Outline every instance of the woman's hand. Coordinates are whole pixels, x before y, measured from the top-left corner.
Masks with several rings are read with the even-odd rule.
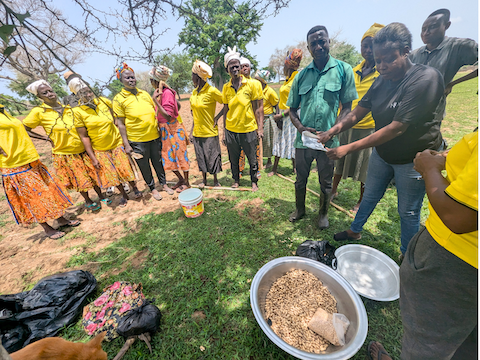
[[[413,162],[414,162],[414,170],[418,171],[422,176],[426,173],[433,170],[440,172],[445,169],[446,157],[442,154],[432,150],[427,149],[422,152],[417,153],[415,158]]]
[[[127,143],[128,144],[124,144],[125,152],[129,155],[133,152],[133,148]]]
[[[329,159],[333,160],[337,160],[342,158],[348,154],[349,152],[348,144],[343,146],[341,146],[331,149],[327,149],[327,155]]]
[[[160,105],[161,103],[162,97],[163,91],[162,91],[157,88],[156,90],[155,88],[153,95],[153,99],[155,99]]]
[[[190,134],[188,140],[189,138],[190,143],[193,143],[194,139],[193,134]]]
[[[308,127],[306,127],[302,125],[298,130],[300,133],[304,133],[302,132],[307,131],[315,134],[317,132],[314,128]]]
[[[224,146],[227,146],[226,137],[224,133],[223,137],[222,142]]]
[[[4,150],[2,150],[4,149],[0,147],[0,155],[7,156],[8,156]]]
[[[282,119],[283,115],[281,114],[275,114],[273,117],[273,119],[277,122]]]
[[[315,133],[317,134],[318,142],[324,144],[330,140],[333,137],[328,131],[324,132],[319,131]]]
[[[262,139],[264,135],[264,132],[262,128],[262,130],[258,129],[257,132],[257,137],[260,139]]]
[[[95,169],[99,170],[101,169],[101,165],[97,158],[93,158],[92,161],[92,165],[93,165]]]

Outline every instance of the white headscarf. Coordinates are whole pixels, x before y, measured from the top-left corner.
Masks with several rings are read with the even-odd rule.
[[[244,57],[241,57],[240,60],[240,64],[241,66],[246,64],[250,66],[251,68],[251,63],[249,59]]]
[[[206,81],[207,78],[211,78],[212,76],[212,70],[210,66],[204,62],[197,59],[193,65],[192,70],[192,72],[198,75],[202,80]]]
[[[228,65],[228,63],[232,60],[240,60],[240,53],[236,51],[236,46],[234,46],[232,50],[230,47],[227,47],[228,51],[226,55],[225,53],[224,60],[224,65],[226,69]]]
[[[74,77],[68,84],[69,88],[72,93],[76,94],[82,89],[88,87],[85,83],[84,81],[77,77]]]
[[[46,85],[50,87],[52,86],[45,80],[41,79],[34,82],[27,86],[26,90],[36,96],[38,96],[38,88],[42,85]]]

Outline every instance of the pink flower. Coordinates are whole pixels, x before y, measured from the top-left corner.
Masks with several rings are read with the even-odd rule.
[[[113,301],[109,301],[106,305],[105,308],[108,308],[113,307],[114,303]]]
[[[122,291],[125,296],[131,295],[133,293],[132,288],[131,286],[127,286],[122,290],[124,291]]]
[[[120,313],[123,313],[131,309],[131,308],[130,304],[126,303],[123,303],[121,308],[119,310]]]
[[[102,328],[106,322],[107,320],[106,319],[102,321],[98,326],[98,328]]]
[[[114,283],[110,288],[110,290],[114,291],[115,290],[119,289],[121,284],[120,285],[120,281],[119,283],[118,281]]]
[[[95,331],[97,329],[97,325],[94,323],[89,324],[86,328],[88,331],[88,335],[92,335]]]
[[[105,309],[104,309],[99,313],[97,314],[96,319],[103,319],[105,315]]]
[[[104,304],[108,299],[108,295],[106,294],[104,294],[99,297],[99,298],[94,301],[94,305],[96,306],[100,306]]]
[[[91,317],[93,315],[91,314],[93,313],[89,312],[85,315],[84,319],[88,321]]]

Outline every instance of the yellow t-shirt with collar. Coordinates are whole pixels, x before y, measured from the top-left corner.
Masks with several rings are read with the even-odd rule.
[[[274,113],[274,106],[278,104],[279,103],[279,99],[277,94],[276,93],[270,86],[266,85],[262,92],[263,96],[264,114],[265,115],[269,115],[273,113]]]
[[[94,99],[93,101],[96,106],[95,110],[87,105],[83,105],[73,108],[74,114],[74,124],[76,128],[85,127],[89,136],[93,149],[96,150],[103,151],[115,149],[123,144],[121,136],[117,126],[115,126],[113,117],[110,111],[112,108],[112,102],[108,99],[103,97],[100,99]]]
[[[24,125],[32,129],[36,128],[38,126],[42,126],[47,135],[52,141],[54,145],[52,152],[53,154],[64,155],[80,154],[85,151],[84,145],[81,141],[74,124],[74,117],[72,107],[62,105],[63,111],[62,115],[47,104],[43,103],[43,104],[32,109],[31,111],[23,121]]]
[[[445,190],[446,194],[456,201],[478,212],[478,133],[474,132],[465,136],[456,144],[452,148],[447,155],[446,164],[447,179],[450,184]],[[430,214],[426,222],[426,227],[430,234],[438,244],[472,266],[478,269],[478,231],[462,234],[455,234],[443,223],[431,205],[429,205]]]
[[[279,102],[279,109],[284,110],[286,110],[290,108],[286,105],[290,91],[293,81],[295,77],[298,73],[298,71],[294,71],[289,78],[285,80],[285,81],[280,88],[279,93],[280,93]]]
[[[235,133],[246,133],[254,131],[258,129],[251,101],[257,100],[263,100],[263,95],[260,84],[260,92],[256,83],[261,83],[257,80],[245,78],[243,75],[240,75],[241,79],[241,83],[237,91],[232,87],[232,80],[225,84],[224,83],[222,94],[223,98],[222,102],[230,107],[226,118],[226,129]]]
[[[217,89],[207,83],[201,89],[195,88],[192,93],[190,100],[194,123],[193,134],[194,137],[198,137],[205,138],[218,136],[218,126],[214,126],[215,111],[217,102],[222,104],[222,93]]]
[[[137,93],[136,95],[127,90],[123,89],[113,98],[113,110],[116,117],[121,118],[125,118],[125,126],[128,140],[134,142],[147,142],[159,138],[155,113],[155,106],[152,98],[147,92],[137,88]]]
[[[351,108],[352,110],[356,107],[358,103],[368,91],[378,76],[381,74],[377,71],[375,67],[373,72],[372,72],[362,79],[360,74],[364,65],[366,61],[364,59],[360,64],[353,68],[354,78],[355,82],[355,86],[358,94],[358,98],[352,101],[352,105]],[[355,129],[371,129],[375,128],[375,122],[370,111],[366,116],[353,127]]]
[[[12,116],[4,109],[3,105],[0,105],[3,112],[0,111],[0,146],[7,155],[0,154],[0,168],[16,168],[33,162],[39,159],[39,155],[22,122]]]

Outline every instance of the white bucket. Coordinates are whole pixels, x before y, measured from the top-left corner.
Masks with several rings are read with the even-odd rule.
[[[203,196],[202,191],[198,189],[191,188],[181,192],[178,198],[179,202],[182,207],[186,217],[191,218],[198,217],[203,214],[204,210],[203,201]]]

